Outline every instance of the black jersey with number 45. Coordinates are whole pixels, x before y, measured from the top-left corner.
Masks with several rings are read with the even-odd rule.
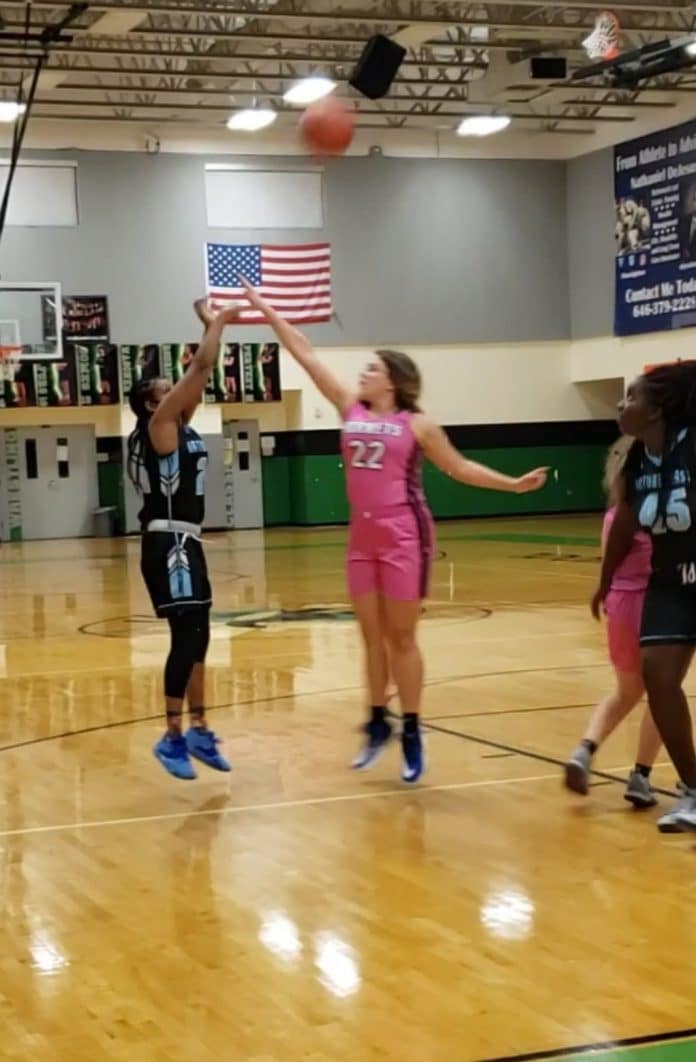
[[[143,478],[144,503],[138,518],[144,530],[152,520],[173,520],[198,525],[203,524],[205,501],[205,477],[208,461],[208,456],[205,444],[196,431],[188,425],[179,430],[179,443],[177,451],[165,456],[159,456],[150,445],[146,445],[143,462],[145,474]]]
[[[643,447],[638,460],[629,462],[631,468],[627,468],[628,498],[635,509],[641,528],[651,535],[653,579],[664,584],[696,587],[696,445],[693,432],[688,429],[683,429],[676,434],[664,459],[650,454]]]

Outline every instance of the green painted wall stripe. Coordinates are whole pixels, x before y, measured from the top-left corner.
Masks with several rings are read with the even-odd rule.
[[[468,452],[466,456],[512,475],[518,475],[532,468],[545,465],[555,470],[544,490],[533,494],[521,495],[473,489],[457,484],[429,464],[424,465],[424,486],[434,517],[441,518],[592,511],[602,509],[604,502],[601,485],[606,448],[597,444],[496,448]],[[318,525],[347,523],[349,514],[345,491],[344,475],[340,454],[264,458],[264,525]]]
[[[696,1057],[696,1040],[689,1039],[683,1041],[664,1043],[660,1043],[637,1047],[623,1048],[618,1047],[607,1052],[591,1052],[580,1054],[560,1056],[557,1062],[576,1062],[584,1060],[595,1062],[693,1062]]]

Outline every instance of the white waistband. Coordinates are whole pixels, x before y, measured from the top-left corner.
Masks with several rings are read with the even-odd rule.
[[[201,531],[201,527],[187,522],[175,520],[171,521],[164,519],[157,519],[149,522],[146,528],[147,532],[163,532],[187,534],[200,539]]]

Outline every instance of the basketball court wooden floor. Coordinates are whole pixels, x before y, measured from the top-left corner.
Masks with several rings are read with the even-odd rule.
[[[399,784],[396,748],[367,776],[345,769],[356,746],[361,703],[359,643],[344,602],[342,530],[211,535],[208,549],[216,596],[209,704],[235,766],[230,777],[201,772],[195,784],[170,780],[151,756],[159,730],[159,683],[166,638],[150,613],[139,579],[137,541],[76,541],[3,546],[0,557],[2,595],[0,830],[3,944],[0,961],[0,1058],[77,1062],[173,1060],[478,1062],[482,1060],[583,1057],[624,1062],[685,1062],[696,1057],[692,956],[696,947],[696,851],[693,837],[661,838],[652,813],[636,814],[623,802],[621,780],[633,758],[637,718],[602,751],[591,797],[582,802],[561,790],[559,764],[578,738],[590,707],[609,682],[601,631],[591,622],[586,604],[596,569],[597,518],[442,524],[433,599],[421,628],[428,666],[429,774],[415,790]],[[664,764],[655,772],[660,786],[673,790],[674,771]]]

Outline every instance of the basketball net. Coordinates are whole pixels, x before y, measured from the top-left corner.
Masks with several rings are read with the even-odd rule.
[[[15,383],[17,371],[21,363],[21,354],[22,350],[21,346],[0,346],[0,382],[4,382]]]
[[[597,14],[594,27],[592,33],[582,41],[582,45],[587,55],[591,60],[599,61],[615,59],[620,53],[620,21],[614,12],[604,9]]]

